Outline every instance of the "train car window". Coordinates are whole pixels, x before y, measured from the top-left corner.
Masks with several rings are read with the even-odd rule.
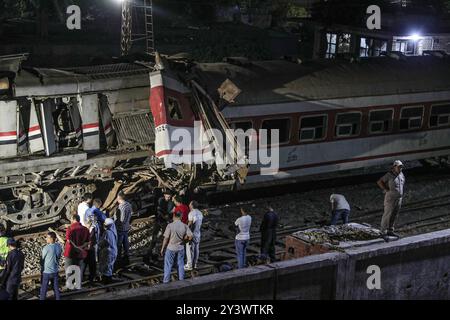
[[[180,107],[178,100],[172,97],[168,97],[167,102],[168,106],[169,117],[174,120],[182,120],[182,115]]]
[[[242,129],[244,132],[253,127],[252,122],[250,121],[243,121],[241,122],[235,122],[231,123],[230,127],[235,130],[240,129]]]
[[[393,112],[393,110],[378,110],[374,111],[371,111],[369,115],[369,133],[373,134],[382,133],[388,132],[392,130]]]
[[[308,141],[320,140],[324,139],[326,134],[327,116],[325,115],[320,115],[318,116],[312,116],[302,117],[300,123],[299,141],[303,142]]]
[[[409,130],[421,128],[422,124],[423,115],[424,109],[423,107],[406,107],[401,110],[400,123],[400,130]]]
[[[446,126],[450,124],[450,104],[446,105],[444,105],[432,106],[430,118],[430,127],[433,127]]]
[[[346,137],[355,136],[359,135],[361,127],[361,112],[354,112],[348,113],[338,114],[336,118],[335,133],[335,137]]]
[[[230,124],[230,127],[235,130],[239,130],[240,129],[244,131],[245,134],[246,132],[246,131],[253,128],[253,126],[252,121],[244,121],[240,122],[234,122]],[[248,158],[249,157],[250,139],[247,135],[245,138],[245,147],[244,145],[245,150],[245,154]]]
[[[290,138],[290,119],[272,119],[270,120],[264,120],[262,123],[261,129],[265,129],[268,130],[268,136],[267,140],[268,144],[271,144],[271,130],[279,130],[279,142],[280,144],[289,142]]]

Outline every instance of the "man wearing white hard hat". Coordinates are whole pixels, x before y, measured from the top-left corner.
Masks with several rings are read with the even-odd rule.
[[[401,208],[404,191],[405,178],[402,172],[403,168],[403,164],[400,160],[396,160],[393,164],[392,169],[377,181],[378,186],[382,189],[385,194],[384,203],[384,213],[381,222],[381,228],[382,236],[385,241],[389,241],[389,236],[400,237],[394,231],[394,226],[400,210]]]

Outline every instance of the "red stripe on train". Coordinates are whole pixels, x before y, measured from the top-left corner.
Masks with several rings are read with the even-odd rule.
[[[0,132],[0,137],[11,136],[17,136],[17,135],[16,131],[11,131],[9,132]]]
[[[29,128],[29,132],[37,131],[40,130],[40,126],[38,125],[34,126],[33,126]]]
[[[99,127],[99,123],[92,123],[90,124],[86,124],[81,127],[84,129],[97,128]]]

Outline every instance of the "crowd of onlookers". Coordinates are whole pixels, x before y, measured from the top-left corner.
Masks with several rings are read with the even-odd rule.
[[[59,284],[59,264],[61,256],[64,256],[66,286],[70,289],[80,289],[87,269],[89,270],[89,282],[99,281],[105,284],[112,283],[114,270],[119,266],[129,265],[129,234],[131,226],[132,207],[122,191],[117,196],[117,209],[113,217],[102,211],[102,201],[86,193],[66,229],[65,238],[52,231],[45,236],[47,244],[43,247],[41,258],[42,281],[40,299],[46,299],[48,285],[52,283],[55,299],[60,299]],[[150,244],[144,262],[150,264],[158,259],[158,253],[164,260],[164,283],[170,282],[172,269],[176,265],[178,272],[178,280],[184,280],[185,272],[198,268],[203,217],[196,200],[190,202],[186,206],[183,192],[173,196],[170,191],[165,191],[162,197],[158,199]],[[5,228],[0,223],[0,300],[17,300],[25,258],[14,238],[7,237]],[[398,160],[393,163],[392,169],[377,182],[385,194],[384,213],[381,224],[382,237],[388,242],[391,236],[399,238],[394,232],[394,225],[401,207],[405,178],[402,172],[403,164]],[[276,261],[275,245],[279,218],[273,207],[269,204],[263,217],[259,230],[261,234],[261,258],[266,261]],[[241,207],[241,215],[234,223],[236,229],[235,246],[238,269],[247,266],[246,252],[249,245],[252,219],[245,209]],[[344,224],[349,223],[350,206],[345,197],[339,194],[331,194],[330,199],[332,215],[330,225],[335,225],[340,218]],[[156,249],[161,244],[160,251]]]

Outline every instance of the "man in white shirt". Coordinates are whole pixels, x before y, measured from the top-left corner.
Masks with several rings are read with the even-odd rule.
[[[235,226],[238,226],[239,232],[235,238],[235,245],[238,264],[238,269],[245,268],[246,264],[246,250],[249,243],[250,237],[250,229],[252,220],[250,215],[248,215],[245,209],[241,208],[241,214],[242,216],[235,221]]]
[[[197,269],[197,264],[199,256],[199,248],[201,237],[201,228],[203,217],[202,212],[198,208],[198,203],[195,201],[193,201],[189,204],[190,210],[188,217],[188,224],[193,234],[193,238],[191,242],[186,244],[186,249],[187,263],[184,270],[192,270],[192,268]]]
[[[83,200],[78,206],[77,214],[79,215],[81,224],[86,227],[87,222],[86,215],[88,208],[89,210],[93,199],[93,195],[90,193],[85,193],[82,198]]]
[[[348,202],[344,196],[340,194],[333,194],[330,196],[330,200],[332,213],[331,225],[336,225],[339,218],[342,218],[343,224],[347,224],[349,221],[350,210],[350,206]]]

